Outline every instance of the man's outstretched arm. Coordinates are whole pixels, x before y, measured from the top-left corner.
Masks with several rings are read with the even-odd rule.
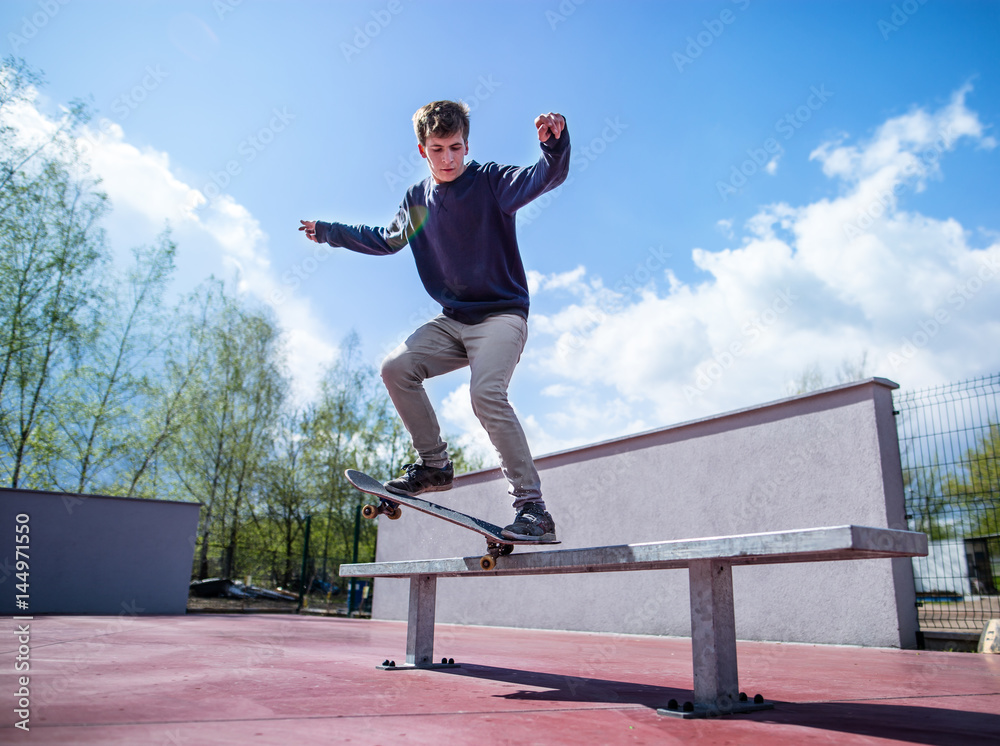
[[[409,233],[409,220],[407,212],[402,205],[390,226],[383,228],[377,228],[361,225],[346,225],[341,223],[306,220],[300,220],[299,230],[304,232],[307,239],[317,243],[327,243],[333,246],[345,248],[360,253],[372,255],[383,255],[396,253],[408,243]]]
[[[570,161],[570,140],[565,118],[561,114],[551,112],[537,116],[534,122],[542,152],[540,159],[530,167],[501,167],[494,183],[495,194],[502,209],[511,214],[546,192],[562,184],[568,176]]]

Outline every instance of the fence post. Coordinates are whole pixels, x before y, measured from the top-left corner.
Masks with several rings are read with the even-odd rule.
[[[356,507],[353,554],[352,563],[358,564],[358,548],[360,537],[360,525],[362,505],[359,501]],[[355,591],[357,580],[352,577],[350,581],[348,597],[348,617],[350,617],[354,610],[354,603]]]
[[[311,515],[305,516],[305,527],[303,553],[300,577],[300,589],[297,612],[300,612],[303,607],[304,596],[308,592],[307,587],[310,579],[307,578],[307,567],[310,536],[311,520]]]

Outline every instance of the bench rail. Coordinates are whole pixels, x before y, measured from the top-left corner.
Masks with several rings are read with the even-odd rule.
[[[479,557],[345,564],[340,567],[340,577],[411,577],[415,575],[433,575],[439,577],[574,573],[687,568],[694,560],[711,559],[725,562],[730,565],[743,565],[922,556],[927,554],[927,536],[917,532],[846,525],[842,526],[626,545],[519,553],[500,558],[494,571],[482,571],[479,565]]]
[[[927,555],[927,535],[909,531],[848,525],[842,526],[615,546],[528,552],[499,558],[495,570],[482,571],[478,557],[347,564],[340,567],[340,577],[410,577],[406,665],[391,669],[433,668],[433,640],[437,579],[441,577],[469,577],[599,572],[688,568],[689,578],[694,684],[694,702],[688,711],[676,708],[660,709],[661,714],[694,717],[753,711],[772,704],[739,702],[739,693],[732,577],[732,566],[761,564],[912,557]]]

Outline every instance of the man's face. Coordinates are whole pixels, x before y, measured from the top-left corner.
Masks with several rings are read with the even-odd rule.
[[[458,178],[465,171],[464,156],[468,154],[468,145],[461,132],[447,137],[427,137],[424,145],[418,145],[420,155],[426,159],[432,176],[436,183],[448,183]]]

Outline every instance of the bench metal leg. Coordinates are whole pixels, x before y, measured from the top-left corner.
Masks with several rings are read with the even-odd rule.
[[[383,670],[399,670],[456,667],[454,661],[438,663],[433,663],[433,655],[437,575],[415,575],[410,578],[410,583],[406,651],[406,665],[398,666],[392,661],[376,667]]]
[[[406,663],[410,665],[430,665],[433,660],[433,650],[436,596],[436,575],[418,575],[411,578],[410,585],[406,653]]]
[[[731,565],[711,560],[692,561],[689,568],[695,705],[720,707],[738,700],[739,694],[734,607]]]
[[[772,703],[756,702],[741,702],[739,692],[732,573],[732,565],[716,560],[691,560],[689,567],[689,577],[694,689],[693,709],[659,709],[660,714],[687,717],[705,717],[773,708]]]

